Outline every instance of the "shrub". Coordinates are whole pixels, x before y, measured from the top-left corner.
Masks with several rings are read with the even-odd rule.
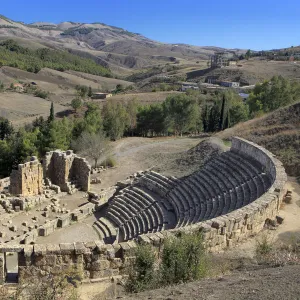
[[[45,99],[47,99],[49,95],[49,93],[45,91],[41,90],[36,90],[34,93],[35,96],[38,97]]]
[[[193,280],[198,279],[206,275],[207,271],[207,262],[206,257],[203,246],[202,235],[191,235],[183,234],[180,238],[168,239],[165,244],[162,255],[162,260],[161,267],[162,277],[166,284],[171,284]]]
[[[101,164],[102,166],[107,167],[115,167],[117,164],[116,160],[112,157],[108,157],[108,158],[104,160]]]
[[[161,286],[194,280],[201,278],[208,274],[210,267],[207,257],[204,250],[202,236],[193,234],[183,234],[177,238],[174,237],[167,239],[164,244],[161,261],[155,260],[155,253],[151,246],[147,245],[142,245],[137,248],[136,255],[136,260],[125,286],[128,292],[137,292],[155,287],[156,288]],[[159,266],[155,267],[156,262]]]
[[[256,240],[256,255],[259,256],[264,256],[268,254],[272,251],[273,247],[273,244],[270,238],[267,234],[263,234],[260,238]]]
[[[138,292],[143,290],[148,289],[154,286],[155,277],[154,267],[155,259],[155,255],[153,251],[151,246],[147,245],[139,245],[135,253],[136,256],[136,260],[125,286],[126,291],[131,292]]]

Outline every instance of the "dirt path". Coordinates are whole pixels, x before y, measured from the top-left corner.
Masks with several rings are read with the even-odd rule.
[[[107,188],[115,184],[117,181],[126,179],[130,175],[138,171],[147,169],[151,167],[164,168],[167,166],[175,171],[177,166],[176,163],[176,159],[180,158],[183,153],[198,144],[202,140],[197,138],[190,138],[186,137],[182,138],[177,138],[173,137],[167,138],[146,138],[133,137],[129,138],[125,138],[112,144],[113,147],[112,154],[117,160],[117,169],[110,169],[96,176],[100,176],[102,181],[101,185],[91,187],[96,191],[102,188]]]

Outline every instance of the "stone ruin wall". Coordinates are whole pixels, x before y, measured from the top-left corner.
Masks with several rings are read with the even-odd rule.
[[[15,195],[30,196],[42,194],[43,190],[43,169],[41,164],[36,157],[32,157],[30,161],[23,164],[19,164],[17,170],[13,170],[10,177],[10,185],[9,187],[10,193]]]
[[[138,237],[138,243],[144,243],[151,244],[154,248],[159,256],[162,249],[164,240],[171,235],[181,232],[195,233],[200,232],[203,234],[204,242],[207,248],[211,251],[218,251],[230,247],[244,239],[257,233],[262,230],[267,219],[274,219],[278,212],[283,197],[285,193],[286,174],[282,165],[270,152],[259,146],[239,138],[234,138],[232,142],[232,151],[241,151],[251,156],[260,161],[273,176],[273,184],[268,192],[252,203],[228,214],[206,221],[188,226],[183,228],[142,235]],[[49,272],[56,274],[69,268],[74,268],[82,273],[86,280],[94,281],[112,278],[128,274],[130,266],[135,259],[134,252],[137,246],[137,242],[131,241],[110,245],[106,245],[101,241],[94,241],[86,243],[79,242],[73,243],[30,245],[0,245],[0,253],[13,252],[18,252],[19,272],[19,277],[20,283],[29,280],[33,276],[44,276]],[[4,261],[0,259],[0,280],[3,280],[4,268]]]
[[[4,191],[4,190],[9,188],[10,182],[10,177],[5,177],[7,178],[0,179],[0,192]]]
[[[90,177],[91,167],[87,161],[83,158],[77,156],[70,150],[64,152],[59,150],[47,152],[44,160],[43,161],[44,173],[44,177],[50,179],[51,183],[60,187],[62,192],[70,192],[72,183],[84,191],[89,191],[90,187]]]
[[[90,179],[91,167],[86,159],[79,157],[73,153],[73,151],[69,150],[65,152],[58,150],[50,152],[47,152],[42,165],[37,158],[33,156],[30,161],[23,164],[19,164],[17,170],[13,170],[9,178],[0,179],[0,192],[1,192],[8,188],[11,195],[32,196],[43,194],[43,187],[44,179],[50,179],[50,182],[46,182],[49,186],[53,185],[59,187],[64,192],[72,192],[76,187],[84,191],[89,191],[90,187]]]

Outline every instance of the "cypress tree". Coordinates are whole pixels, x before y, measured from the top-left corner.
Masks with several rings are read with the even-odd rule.
[[[224,129],[226,129],[230,127],[230,115],[229,110],[228,110],[225,122],[224,127]]]
[[[225,125],[226,117],[226,100],[225,95],[223,95],[222,106],[220,115],[219,124],[219,130],[223,130]]]
[[[203,130],[204,132],[208,132],[209,122],[209,112],[208,105],[205,105],[205,109],[203,115]]]
[[[50,113],[49,118],[48,116],[48,121],[50,124],[53,120],[54,122],[54,106],[53,102],[51,102]]]
[[[88,93],[88,97],[92,97],[93,94],[91,86],[89,86]]]
[[[208,132],[216,132],[214,131],[218,130],[219,120],[219,109],[217,104],[215,104],[210,110],[209,116],[208,127]]]

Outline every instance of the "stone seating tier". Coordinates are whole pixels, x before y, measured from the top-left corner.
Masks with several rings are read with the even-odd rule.
[[[271,185],[271,177],[265,171],[261,164],[248,156],[234,151],[229,151],[223,153],[208,163],[199,171],[183,179],[169,178],[153,171],[147,172],[133,185],[125,188],[115,197],[109,203],[106,217],[113,222],[120,231],[120,240],[125,241],[137,238],[140,234],[153,233],[171,227],[170,215],[174,214],[176,218],[173,228],[183,227],[224,215],[249,204],[266,192]]]

